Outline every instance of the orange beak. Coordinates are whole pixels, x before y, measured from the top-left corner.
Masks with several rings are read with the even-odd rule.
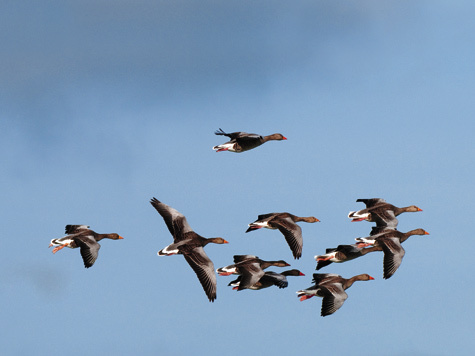
[[[418,208],[418,211],[424,211],[422,209]]]
[[[226,240],[224,240],[223,243],[230,243]]]
[[[118,239],[124,239],[124,237],[120,236],[119,235]]]
[[[283,140],[287,140],[287,138],[285,137],[283,137]]]
[[[425,231],[425,235],[430,235],[429,232]]]
[[[370,276],[369,278],[370,280],[374,280],[374,278]]]

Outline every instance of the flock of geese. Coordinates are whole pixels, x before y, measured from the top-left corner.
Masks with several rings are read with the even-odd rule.
[[[286,270],[281,273],[264,270],[271,266],[282,267],[291,266],[283,260],[265,261],[253,255],[234,255],[234,264],[215,269],[214,265],[203,249],[208,243],[225,244],[229,242],[221,237],[205,238],[194,231],[188,223],[185,216],[175,209],[152,197],[150,202],[163,219],[173,238],[173,243],[158,251],[158,256],[182,255],[196,274],[210,302],[215,301],[217,284],[216,272],[221,276],[237,275],[237,278],[228,284],[238,291],[245,289],[257,290],[274,286],[285,289],[288,285],[287,276],[305,276],[297,269]],[[401,244],[412,235],[429,235],[424,229],[417,229],[404,233],[397,230],[398,221],[396,217],[405,212],[423,211],[414,205],[402,208],[387,203],[384,199],[374,198],[372,199],[357,199],[366,205],[366,209],[350,212],[348,216],[353,221],[367,221],[376,223],[368,237],[356,238],[356,244],[339,245],[335,248],[326,249],[325,254],[315,256],[317,270],[334,263],[340,263],[352,260],[372,252],[380,251],[384,252],[383,263],[383,276],[386,280],[393,275],[401,264],[405,251]],[[367,274],[362,274],[346,279],[339,275],[330,273],[313,273],[313,286],[296,292],[301,301],[317,296],[322,298],[321,316],[331,315],[340,308],[348,297],[345,291],[356,281],[365,281],[375,279]],[[99,241],[105,238],[115,240],[124,238],[115,233],[98,234],[85,225],[66,225],[64,238],[52,239],[49,246],[55,246],[52,252],[55,253],[65,247],[79,248],[86,269],[91,267],[97,259],[100,246]],[[314,223],[320,221],[314,217],[299,217],[286,212],[259,215],[256,221],[249,224],[246,233],[263,228],[276,229],[282,232],[295,260],[302,256],[303,240],[301,227],[296,223],[301,222]],[[287,140],[284,136],[278,133],[266,136],[242,132],[226,133],[220,128],[215,134],[230,137],[228,142],[212,147],[216,152],[227,151],[239,153],[253,149],[271,140]]]

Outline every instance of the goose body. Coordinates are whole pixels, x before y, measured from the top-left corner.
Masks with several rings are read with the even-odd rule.
[[[312,298],[314,296],[323,297],[322,301],[321,316],[326,316],[334,313],[341,307],[348,296],[345,290],[352,286],[355,281],[364,281],[375,279],[367,274],[362,274],[346,279],[336,274],[325,274],[315,273],[313,276],[313,281],[314,285],[306,289],[297,291],[297,294],[301,301]]]
[[[89,225],[66,225],[65,230],[66,236],[51,240],[49,247],[56,246],[52,251],[54,254],[65,247],[74,249],[79,247],[85,268],[89,268],[93,266],[98,257],[98,252],[101,246],[98,242],[99,241],[105,238],[116,240],[124,238],[115,233],[107,234],[99,234],[89,229]]]
[[[259,215],[257,220],[249,224],[246,233],[252,231],[262,228],[277,229],[283,234],[290,248],[295,259],[299,259],[302,255],[303,243],[302,231],[300,226],[296,223],[301,221],[310,223],[319,222],[318,218],[312,217],[299,217],[289,213],[285,212],[283,213],[272,213]]]
[[[153,207],[157,210],[164,220],[169,230],[173,237],[174,242],[156,253],[160,256],[168,256],[176,254],[182,254],[185,259],[196,274],[210,302],[213,302],[216,298],[216,277],[213,263],[206,254],[203,247],[210,243],[223,244],[228,242],[221,237],[211,238],[206,238],[199,235],[191,228],[186,219],[186,217],[175,209],[159,201],[153,197],[150,202]]]
[[[364,238],[357,238],[356,241],[372,244],[376,247],[381,249],[384,253],[383,264],[383,278],[386,279],[390,278],[397,270],[401,264],[405,253],[405,251],[401,244],[411,236],[416,235],[429,235],[429,233],[423,229],[417,229],[404,233],[397,230],[388,230],[379,234]]]
[[[388,203],[384,199],[378,198],[373,198],[371,199],[357,199],[356,202],[363,202],[366,206],[366,208],[358,211],[351,211],[348,216],[353,222],[365,220],[371,222],[375,222],[378,227],[396,228],[398,224],[398,220],[396,217],[402,213],[407,212],[417,212],[423,210],[414,205],[406,207],[400,208]]]
[[[213,148],[216,152],[227,151],[238,153],[250,150],[259,146],[270,140],[287,140],[284,136],[278,133],[266,136],[262,136],[257,134],[252,134],[244,132],[225,133],[221,128],[214,133],[217,135],[221,135],[229,137],[230,141],[220,145],[214,146]]]

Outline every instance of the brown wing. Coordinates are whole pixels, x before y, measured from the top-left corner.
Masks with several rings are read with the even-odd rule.
[[[323,286],[320,286],[321,293],[323,294],[322,306],[321,311],[321,316],[326,316],[332,314],[338,310],[343,304],[348,297],[347,293],[344,290],[340,282],[333,284],[327,284]]]
[[[238,290],[246,289],[258,282],[264,274],[264,272],[261,267],[259,261],[250,262],[252,261],[245,261],[236,265],[242,277]]]
[[[224,132],[221,128],[218,128],[220,129],[215,131],[215,135],[221,135],[226,136],[233,140],[237,139],[237,138],[242,136],[244,135],[248,135],[247,133],[243,132],[238,132],[228,133]]]
[[[366,206],[366,208],[370,208],[378,204],[386,203],[387,202],[383,199],[379,198],[372,198],[368,199],[357,199],[356,202],[363,202]]]
[[[286,218],[282,219],[276,219],[272,220],[271,224],[276,226],[279,230],[284,236],[292,252],[295,259],[299,259],[302,254],[303,244],[302,231],[299,225],[298,225],[290,218]]]
[[[215,272],[213,263],[206,254],[202,247],[198,247],[193,249],[191,253],[185,254],[184,256],[186,260],[196,274],[210,302],[214,302],[216,298],[216,293],[217,285]]]
[[[66,225],[65,229],[65,233],[69,235],[69,234],[73,234],[82,233],[88,230],[90,226],[84,225]]]
[[[233,260],[235,264],[251,259],[258,259],[258,257],[253,255],[234,255],[233,258]]]
[[[337,278],[341,278],[341,276],[336,274],[330,273],[314,273],[312,282],[316,284],[317,285],[321,285],[319,284],[324,283],[329,281],[332,279]]]
[[[368,209],[371,214],[371,219],[375,222],[377,227],[389,229],[395,229],[398,224],[398,220],[395,215],[394,210],[391,209],[389,205],[385,205],[380,207],[376,207],[373,209]]]
[[[402,262],[402,260],[405,254],[405,251],[401,245],[399,239],[395,237],[391,238],[383,238],[377,241],[381,246],[383,250],[384,254],[383,263],[383,278],[386,279],[390,278],[397,270]]]
[[[92,235],[82,235],[73,238],[74,242],[80,247],[80,253],[83,259],[84,264],[85,268],[90,268],[95,262],[98,257],[98,252],[100,248],[100,244],[96,242],[96,241]]]
[[[152,198],[150,202],[153,206],[163,218],[170,232],[173,236],[175,242],[181,241],[185,239],[185,233],[193,231],[186,219],[186,217],[175,209],[159,201],[155,198]]]

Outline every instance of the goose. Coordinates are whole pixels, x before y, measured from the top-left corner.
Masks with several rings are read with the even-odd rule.
[[[382,251],[382,248],[379,246],[373,246],[368,248],[364,248],[371,245],[368,243],[364,243],[360,242],[360,243],[348,245],[339,245],[335,248],[326,249],[326,253],[323,255],[318,255],[314,257],[317,262],[316,270],[319,270],[324,267],[332,263],[340,263],[352,260],[365,255],[368,253],[378,251]]]
[[[168,256],[178,254],[182,254],[197,276],[210,302],[214,302],[216,298],[216,277],[213,263],[206,254],[203,248],[209,243],[224,244],[229,242],[220,237],[208,238],[203,237],[193,231],[186,219],[186,217],[175,209],[161,202],[153,197],[150,202],[151,204],[163,218],[168,228],[174,239],[173,243],[158,251],[158,256]]]
[[[280,273],[269,271],[264,274],[257,283],[247,288],[253,290],[258,290],[270,287],[274,285],[281,289],[288,286],[287,276],[305,276],[303,273],[296,269],[292,269],[290,270],[284,271]],[[228,286],[233,286],[234,290],[238,289],[242,276],[240,275],[237,279],[229,283]]]
[[[323,317],[334,313],[341,307],[348,296],[345,290],[352,286],[355,281],[362,281],[373,280],[375,279],[367,274],[362,274],[346,279],[336,274],[325,274],[315,273],[313,276],[313,281],[314,285],[306,289],[297,291],[297,294],[301,301],[312,298],[314,296],[318,296],[323,298],[322,302],[321,315]]]
[[[224,276],[235,274],[241,274],[240,283],[237,290],[247,289],[258,282],[265,274],[264,269],[272,266],[283,267],[291,265],[282,260],[274,261],[265,261],[253,255],[235,255],[234,260],[235,264],[224,267],[218,268],[217,271],[219,275]]]
[[[263,144],[268,141],[275,140],[288,140],[282,134],[278,133],[266,136],[262,136],[257,134],[252,134],[244,132],[225,133],[221,128],[214,133],[217,135],[221,135],[229,137],[231,140],[223,144],[212,147],[216,152],[227,151],[238,153],[250,150],[259,146]]]
[[[354,222],[366,220],[371,222],[375,222],[378,227],[383,227],[396,228],[398,223],[397,216],[405,212],[418,212],[423,210],[414,205],[400,208],[388,203],[384,199],[378,198],[372,198],[370,199],[357,199],[356,202],[363,202],[366,206],[366,208],[358,211],[351,211],[347,216]]]
[[[314,217],[299,217],[289,213],[286,212],[282,213],[272,213],[259,215],[257,220],[249,224],[249,227],[246,232],[254,231],[261,228],[278,229],[284,236],[292,252],[295,260],[301,258],[303,245],[302,231],[300,226],[295,223],[300,222],[305,222],[310,223],[319,222],[320,220]]]
[[[56,246],[52,251],[54,254],[65,247],[74,248],[80,248],[80,253],[84,263],[85,268],[89,268],[93,266],[98,257],[98,252],[101,246],[98,242],[103,239],[106,238],[114,240],[122,239],[124,238],[116,233],[104,234],[99,234],[88,228],[91,226],[85,225],[66,225],[65,230],[66,236],[64,237],[51,240],[49,247]]]
[[[423,229],[419,228],[403,233],[397,230],[388,230],[379,234],[363,238],[357,238],[356,240],[363,243],[368,243],[382,249],[384,253],[383,264],[383,278],[388,279],[395,273],[401,264],[405,253],[405,251],[401,244],[411,236],[416,235],[429,235],[429,233]]]

